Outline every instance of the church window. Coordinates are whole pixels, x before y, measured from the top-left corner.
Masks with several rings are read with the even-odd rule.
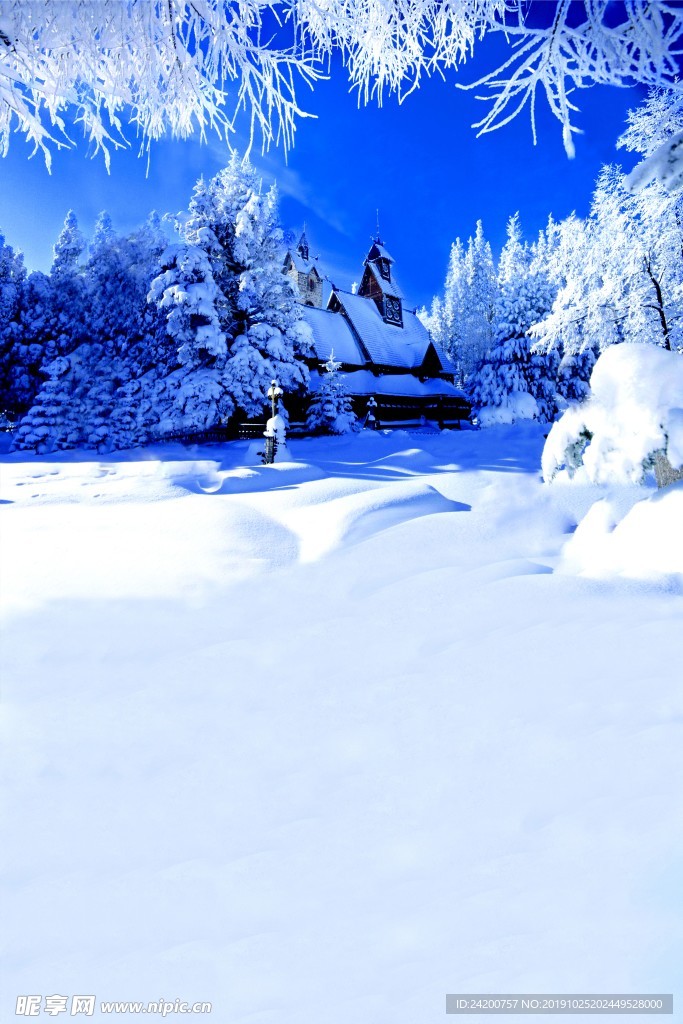
[[[392,296],[387,296],[385,302],[385,317],[387,321],[401,325],[402,325],[402,312],[400,299]]]
[[[308,285],[309,291],[314,291],[316,286],[314,278],[311,275],[308,279]]]
[[[390,268],[388,260],[381,258],[378,262],[380,273],[383,279],[390,280]]]

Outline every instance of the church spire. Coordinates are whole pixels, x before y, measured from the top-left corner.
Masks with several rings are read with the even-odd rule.
[[[357,294],[374,300],[385,322],[403,327],[403,315],[402,310],[403,296],[393,273],[393,258],[385,248],[379,234],[379,217],[377,217],[377,235],[364,261],[364,272]]]
[[[309,261],[309,243],[306,234],[306,222],[304,222],[302,234],[297,244],[296,250],[304,261]]]

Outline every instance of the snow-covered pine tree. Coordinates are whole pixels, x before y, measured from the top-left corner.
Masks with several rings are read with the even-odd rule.
[[[87,431],[86,443],[102,451],[135,443],[137,437],[127,438],[122,430],[123,421],[118,414],[119,395],[118,390],[139,373],[140,346],[145,347],[150,326],[147,311],[147,293],[150,280],[165,241],[157,219],[151,218],[143,228],[126,237],[119,236],[114,232],[109,215],[103,212],[98,221],[86,270],[88,341],[84,343],[82,357],[89,370],[83,402]]]
[[[82,379],[77,356],[73,355],[59,356],[42,370],[47,378],[39,390],[31,407],[21,421],[13,438],[13,446],[17,449],[33,449],[42,454],[78,446],[83,442],[83,419],[80,404],[76,395]]]
[[[457,367],[458,382],[461,386],[490,344],[491,338],[491,325],[497,291],[491,250],[483,235],[483,228],[479,220],[475,239],[469,238],[467,252],[458,237],[451,247],[442,296],[435,296],[429,311],[421,317],[434,339],[446,352]]]
[[[152,390],[161,434],[179,430],[193,432],[208,428],[233,413],[234,403],[223,381],[227,349],[226,338],[219,319],[218,308],[225,301],[214,279],[209,256],[203,247],[180,241],[169,247],[162,257],[160,272],[152,282],[148,298],[165,316],[165,329],[174,346],[175,365],[164,379],[164,384],[158,379],[154,381]]]
[[[659,181],[651,182],[634,195],[628,191],[621,167],[604,166],[596,184],[590,216],[583,222],[572,216],[558,226],[558,243],[554,248],[549,262],[551,275],[557,286],[557,296],[550,317],[534,331],[537,341],[548,349],[558,347],[566,357],[591,349],[604,350],[608,345],[622,341],[657,344],[665,348],[683,349],[683,194],[668,194]],[[631,137],[641,146],[647,146],[646,116],[633,117],[638,128]],[[652,114],[653,147],[660,137],[661,111]],[[674,120],[677,104],[680,112],[680,102],[672,104],[671,116]]]
[[[319,387],[315,393],[309,407],[306,422],[306,429],[312,433],[329,434],[344,434],[356,429],[358,425],[349,394],[345,385],[343,376],[338,373],[342,363],[335,360],[333,351],[331,351],[329,358],[322,366],[325,371],[321,376]]]
[[[558,413],[558,369],[560,360],[559,355],[555,350],[547,351],[537,346],[532,336],[532,328],[535,324],[542,323],[551,311],[556,292],[550,277],[549,268],[550,255],[555,242],[554,223],[551,217],[546,231],[541,230],[536,242],[532,244],[529,251],[530,261],[526,278],[534,294],[534,308],[529,312],[534,322],[528,324],[525,334],[530,353],[529,366],[529,391],[536,401],[538,408],[538,418],[543,422],[552,422]]]
[[[31,447],[28,437],[40,437],[41,450],[74,445],[84,440],[83,432],[81,395],[77,394],[77,384],[82,384],[83,376],[79,357],[71,357],[83,342],[85,335],[84,321],[86,308],[84,275],[81,259],[85,249],[85,240],[78,226],[76,215],[70,210],[53,250],[53,261],[49,277],[49,285],[44,291],[44,296],[49,305],[48,321],[34,326],[43,333],[45,341],[40,370],[41,376],[48,378],[34,397],[38,408],[36,415],[42,426],[37,434],[31,426],[35,419],[31,414],[34,410],[29,408],[27,429],[19,431],[15,442],[17,447]],[[63,418],[61,429],[59,425],[60,414]],[[40,396],[44,387],[47,393]]]
[[[558,409],[562,410],[570,403],[580,402],[586,399],[590,392],[589,380],[599,353],[597,349],[587,347],[580,351],[572,353],[564,353],[559,360],[556,381],[556,402]]]
[[[123,356],[124,340],[129,333],[130,325],[127,320],[129,283],[123,241],[115,234],[109,214],[104,210],[97,220],[85,272],[86,307],[85,312],[86,336],[76,351],[72,360],[74,396],[80,407],[83,420],[83,445],[104,451],[111,450],[111,418],[114,407],[114,394],[126,377]]]
[[[153,284],[149,296],[167,316],[167,332],[177,346],[179,366],[168,379],[169,389],[179,404],[183,429],[204,429],[226,419],[238,407],[247,415],[260,415],[271,379],[278,378],[285,391],[304,390],[309,376],[301,357],[311,354],[310,332],[303,322],[291,282],[282,274],[283,236],[277,217],[277,190],[273,187],[266,194],[252,166],[234,155],[228,166],[207,183],[201,179],[195,187],[187,215],[177,217],[177,228],[183,239]],[[165,409],[166,420],[173,419],[171,409]]]
[[[506,227],[506,241],[502,249],[498,266],[497,277],[499,288],[517,280],[525,275],[530,263],[528,246],[524,243],[519,212],[509,218]]]
[[[148,301],[149,286],[160,270],[162,255],[168,247],[168,241],[157,212],[152,212],[142,227],[134,232],[127,240],[131,270],[138,292],[136,303],[135,332],[127,339],[125,354],[126,380],[116,391],[114,408],[111,417],[111,443],[114,448],[127,448],[147,443],[153,435],[160,421],[156,411],[164,405],[159,392],[166,389],[159,383],[178,365],[177,350],[167,332],[165,318],[154,302]]]
[[[498,288],[494,263],[490,244],[484,237],[482,221],[478,220],[474,238],[470,238],[464,260],[465,264],[466,295],[460,328],[462,339],[460,343],[460,356],[463,378],[466,383],[475,368],[490,350],[494,337],[496,311],[498,299]]]
[[[86,248],[85,239],[78,226],[76,215],[72,209],[66,216],[63,228],[54,246],[54,256],[50,274],[50,281],[52,288],[52,339],[45,358],[49,361],[72,351],[80,344],[84,337],[85,293],[84,268],[81,260]]]
[[[467,268],[463,246],[459,237],[451,246],[444,290],[442,343],[445,350],[458,369],[458,376],[461,381],[464,377],[464,338],[463,329],[465,322],[465,316],[469,295],[469,288],[467,278]]]
[[[305,323],[290,279],[282,273],[283,253],[283,233],[278,222],[278,189],[273,185],[265,195],[250,186],[236,217],[233,256],[235,264],[239,267],[237,299],[234,309],[235,329],[226,368],[229,388],[237,406],[250,415],[257,415],[263,407],[263,397],[272,379],[276,378],[285,393],[304,392],[309,382],[308,370],[302,358],[312,354],[310,329]]]
[[[556,363],[544,355],[533,354],[529,328],[546,316],[552,304],[553,290],[543,263],[544,254],[539,244],[531,250],[522,244],[518,217],[512,217],[508,224],[508,236],[501,260],[502,268],[502,284],[497,306],[496,338],[490,352],[480,363],[470,382],[471,401],[483,426],[498,422],[513,422],[518,419],[538,418],[545,421],[553,417],[555,410],[554,400]]]
[[[40,443],[42,450],[80,446],[109,450],[142,440],[139,430],[132,439],[122,425],[129,420],[124,413],[117,418],[119,401],[130,397],[118,394],[121,387],[141,374],[139,356],[154,326],[147,307],[147,291],[151,274],[162,246],[163,237],[157,217],[126,239],[115,234],[108,214],[100,215],[86,266],[80,264],[85,245],[74,215],[70,213],[57,243],[50,279],[32,274],[28,284],[24,315],[25,348],[38,359],[42,348],[40,373],[48,378],[37,395],[17,436],[18,448]]]
[[[619,315],[616,305],[612,277],[608,269],[612,258],[608,250],[610,246],[615,250],[621,250],[621,238],[607,239],[593,217],[583,220],[573,214],[558,224],[552,224],[553,244],[549,247],[547,263],[549,277],[556,293],[550,314],[531,329],[535,347],[546,352],[555,350],[563,357],[597,346],[603,348],[620,340]]]
[[[19,323],[22,295],[26,273],[24,268],[22,255],[16,252],[5,240],[4,234],[0,233],[0,412],[15,414],[19,409],[21,404],[14,388],[15,382],[12,371],[16,346],[20,340],[20,327]]]
[[[12,350],[10,361],[11,389],[14,407],[20,415],[24,415],[32,405],[39,390],[45,381],[44,366],[51,361],[50,353],[54,351],[52,309],[53,294],[49,278],[40,271],[30,273],[23,285],[18,328],[18,338]]]

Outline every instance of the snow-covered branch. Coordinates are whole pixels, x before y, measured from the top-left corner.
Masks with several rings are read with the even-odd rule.
[[[81,0],[25,0],[0,7],[0,149],[6,154],[11,130],[18,129],[49,162],[51,149],[71,145],[70,124],[80,124],[91,146],[109,161],[110,149],[126,145],[126,122],[145,145],[168,132],[177,138],[213,130],[227,135],[239,110],[245,111],[266,145],[276,140],[291,146],[297,118],[304,115],[296,95],[301,82],[311,86],[324,75],[333,54],[339,54],[361,101],[381,100],[388,90],[402,98],[419,85],[422,76],[459,68],[473,54],[475,43],[489,32],[504,33],[511,45],[511,57],[468,88],[485,88],[491,107],[478,126],[484,133],[508,123],[528,104],[532,119],[539,89],[562,124],[566,151],[572,152],[573,91],[596,83],[676,85],[683,37],[683,8],[672,0],[627,0],[616,7],[607,0],[532,4],[523,0]]]
[[[126,145],[124,117],[146,145],[167,132],[182,139],[197,131],[203,138],[210,128],[225,136],[231,129],[235,114],[244,107],[267,143],[280,139],[291,145],[296,117],[301,114],[295,95],[295,78],[312,83],[322,74],[308,47],[277,47],[267,34],[264,19],[273,8],[260,0],[225,3],[220,0],[124,0],[28,0],[3,7],[0,13],[0,146],[6,154],[11,130],[19,129],[50,164],[50,148],[71,145],[66,118],[70,113],[96,151],[102,152],[108,165],[111,149]]]

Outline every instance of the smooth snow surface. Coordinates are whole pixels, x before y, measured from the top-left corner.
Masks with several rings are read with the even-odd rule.
[[[637,502],[622,520],[612,502],[606,499],[597,502],[582,521],[572,538],[564,548],[560,570],[598,577],[619,574],[649,579],[677,574],[683,579],[683,483],[667,487],[647,500]]]
[[[529,423],[477,432],[378,433],[290,442],[291,463],[246,465],[248,443],[139,452],[93,461],[90,454],[2,457],[2,596],[5,620],[3,746],[6,802],[1,901],[4,937],[0,1021],[13,1020],[17,994],[96,994],[98,1000],[209,1000],[214,1022],[292,1024],[426,1024],[443,1020],[446,992],[681,992],[683,806],[681,648],[683,566],[660,553],[650,567],[622,560],[648,527],[680,514],[681,486],[653,498],[649,488],[541,484],[542,429]],[[592,553],[602,540],[616,546],[598,567]]]

